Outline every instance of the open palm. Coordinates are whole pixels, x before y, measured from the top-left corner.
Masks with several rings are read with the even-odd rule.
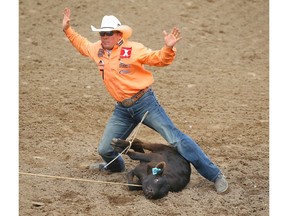
[[[64,11],[63,15],[64,15],[62,24],[63,28],[63,30],[65,30],[69,28],[70,26],[70,22],[71,10],[69,8],[65,8]]]
[[[171,48],[181,39],[180,34],[180,30],[176,27],[175,26],[169,34],[167,34],[167,32],[165,30],[163,31],[164,35],[165,44],[167,47],[171,47]]]

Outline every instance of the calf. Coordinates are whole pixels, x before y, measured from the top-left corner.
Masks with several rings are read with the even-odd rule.
[[[131,147],[134,151],[129,150],[127,154],[131,159],[135,160],[139,160],[140,162],[136,167],[127,174],[129,184],[137,184],[142,185],[142,189],[146,198],[149,199],[158,199],[163,197],[167,195],[169,191],[174,192],[180,191],[188,184],[190,180],[191,170],[190,163],[186,160],[174,149],[168,145],[160,144],[144,143],[139,140],[134,140],[134,141]],[[111,144],[116,151],[120,153],[129,145],[129,142],[124,140],[114,138]],[[133,186],[129,186],[129,190],[141,190],[141,187]],[[149,150],[151,153],[145,153],[144,149]],[[138,179],[134,179],[135,175]]]

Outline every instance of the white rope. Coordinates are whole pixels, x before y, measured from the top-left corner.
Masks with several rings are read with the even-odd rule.
[[[132,186],[141,187],[141,185],[133,184],[123,183],[111,182],[101,181],[86,179],[75,178],[69,177],[56,176],[40,174],[28,173],[23,172],[19,172],[20,175],[25,175],[41,177],[52,178],[59,179],[72,180],[77,181],[90,182],[97,183],[114,184],[121,185]]]
[[[142,187],[142,185],[121,183],[113,182],[99,181],[87,179],[74,178],[68,177],[56,176],[40,174],[28,173],[23,172],[19,172],[20,175],[26,175],[33,176],[50,178],[61,179],[70,180],[87,182],[100,183],[112,184],[123,185],[131,186]],[[134,129],[126,140],[129,141],[129,146],[126,147],[120,154],[107,164],[103,167],[105,168],[120,156],[125,152],[126,153],[131,147],[133,142],[136,137],[136,136],[139,131],[140,127],[142,123],[146,117],[148,113],[148,110],[144,115],[141,120],[138,124]]]
[[[119,153],[117,157],[116,157],[104,166],[104,169],[108,166],[119,157],[124,153],[125,155],[131,147],[133,142],[136,137],[136,136],[140,129],[140,127],[142,123],[146,117],[148,113],[148,111],[146,111],[146,112],[143,116],[141,120],[138,124],[130,134],[126,140],[127,141],[129,142],[129,146],[128,146],[120,153]]]
[[[133,142],[136,137],[136,136],[140,129],[140,127],[142,123],[146,117],[148,113],[148,111],[146,111],[146,112],[143,116],[141,120],[134,130],[133,130],[126,140],[126,141],[130,142],[128,143],[130,144],[128,149],[125,153],[129,152],[128,151],[131,147]]]

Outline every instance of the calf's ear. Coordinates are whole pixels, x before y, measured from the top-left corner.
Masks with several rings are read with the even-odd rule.
[[[147,174],[159,175],[161,176],[166,166],[166,164],[163,160],[162,162],[160,162],[155,166],[153,166],[150,164],[147,165]]]
[[[156,167],[162,169],[163,171],[166,166],[166,164],[163,160],[162,162],[159,162],[156,166]]]

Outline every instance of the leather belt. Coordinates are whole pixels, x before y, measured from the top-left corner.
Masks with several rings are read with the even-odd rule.
[[[117,103],[127,108],[130,107],[145,94],[150,88],[151,87],[146,87],[146,88],[141,90],[130,98],[125,99],[121,102],[119,102]]]

